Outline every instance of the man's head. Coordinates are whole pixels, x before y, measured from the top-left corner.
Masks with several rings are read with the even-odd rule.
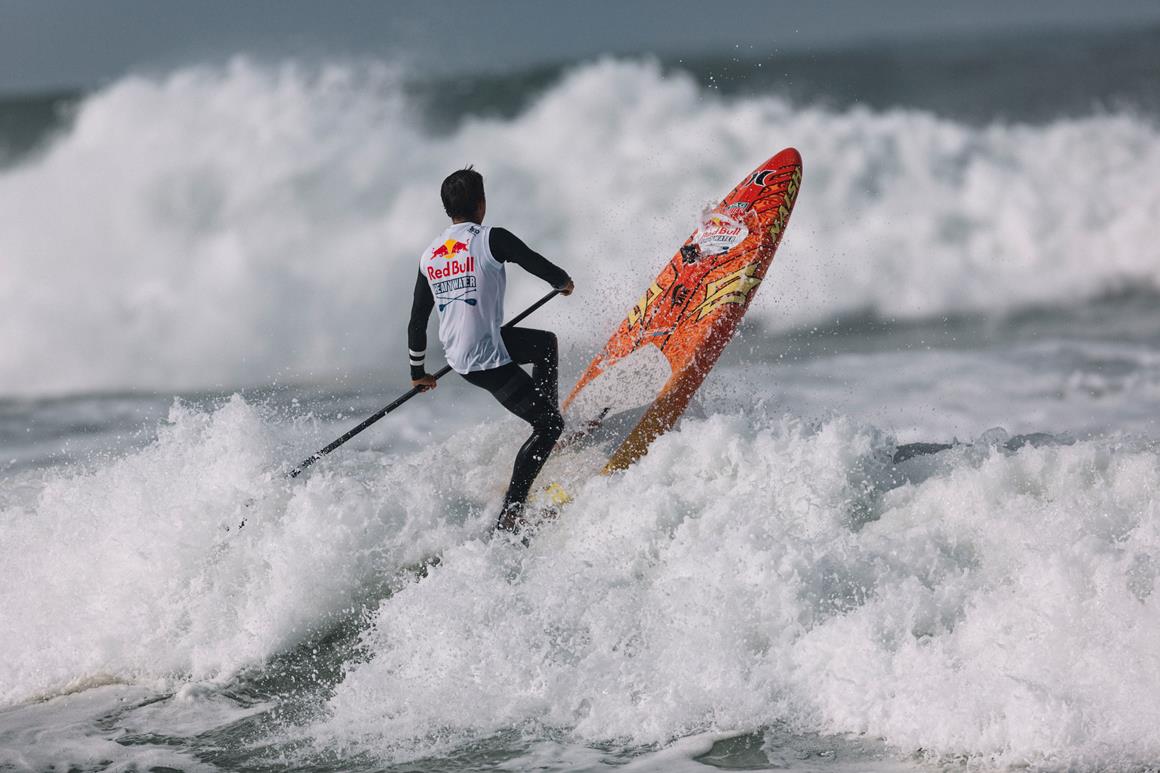
[[[441,196],[446,214],[455,222],[463,222],[468,221],[481,223],[485,212],[486,206],[482,176],[470,166],[452,173],[443,182],[441,188]]]

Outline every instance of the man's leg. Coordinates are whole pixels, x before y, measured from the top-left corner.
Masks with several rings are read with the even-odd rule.
[[[564,422],[557,408],[544,402],[536,392],[533,397],[522,404],[507,407],[518,416],[532,424],[533,432],[518,451],[513,467],[512,477],[506,493],[497,526],[512,531],[518,526],[524,504],[536,479],[547,460],[563,430]]]
[[[514,327],[504,329],[502,333],[505,346],[515,363],[532,365],[532,381],[535,388],[535,399],[520,405],[507,407],[514,413],[532,424],[534,431],[517,455],[512,481],[505,499],[499,525],[503,528],[513,528],[533,484],[562,432],[564,422],[558,408],[558,346],[556,337],[552,332],[535,329]]]
[[[464,374],[466,380],[491,392],[504,407],[533,426],[532,434],[517,453],[509,486],[496,527],[512,530],[517,526],[523,505],[537,476],[542,468],[562,431],[564,423],[555,402],[545,399],[531,377],[514,363],[490,370]]]
[[[558,346],[556,337],[552,332],[535,329],[514,327],[502,329],[502,337],[509,354],[517,364],[529,364],[533,366],[532,379],[536,388],[549,404],[558,407]]]

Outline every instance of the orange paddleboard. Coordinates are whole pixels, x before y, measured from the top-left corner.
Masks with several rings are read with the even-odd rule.
[[[712,210],[642,295],[598,356],[592,361],[562,405],[569,420],[586,418],[596,424],[615,407],[607,396],[634,392],[643,414],[632,413],[633,424],[604,465],[604,473],[626,468],[646,453],[651,442],[674,425],[728,343],[773,260],[801,185],[802,165],[800,154],[791,147],[776,154],[749,174]],[[610,372],[626,367],[629,357],[653,370],[653,376],[633,380],[632,368],[614,384]]]

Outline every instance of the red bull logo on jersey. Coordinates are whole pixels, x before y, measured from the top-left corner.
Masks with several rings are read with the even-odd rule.
[[[437,268],[432,265],[425,267],[429,279],[436,280],[453,277],[458,275],[474,273],[474,257],[468,253],[468,244],[457,240],[449,239],[434,249],[431,256],[432,261],[442,257],[447,261],[443,268]]]
[[[432,259],[440,257],[444,257],[450,259],[459,253],[467,251],[468,245],[460,241],[452,239],[449,239],[434,250],[432,254]]]

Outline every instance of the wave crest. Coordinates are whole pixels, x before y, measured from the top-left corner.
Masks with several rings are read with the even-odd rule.
[[[1042,126],[996,125],[976,128],[917,111],[798,107],[774,97],[721,97],[650,61],[604,60],[575,67],[514,118],[458,118],[447,132],[430,132],[403,86],[399,70],[384,65],[264,66],[240,58],[225,66],[188,68],[159,79],[128,77],[82,100],[74,125],[40,156],[0,173],[0,206],[9,216],[0,237],[2,255],[0,393],[134,388],[174,389],[252,384],[403,367],[403,332],[414,256],[443,224],[436,188],[447,171],[471,161],[487,175],[491,221],[505,224],[578,277],[580,295],[554,309],[567,336],[586,351],[597,344],[694,225],[703,204],[727,191],[752,166],[783,145],[797,145],[806,161],[802,194],[779,257],[751,313],[780,328],[856,311],[910,317],[1074,303],[1123,286],[1159,289],[1160,135],[1150,121],[1125,113],[1064,120]],[[512,308],[538,295],[534,280],[513,281]]]

